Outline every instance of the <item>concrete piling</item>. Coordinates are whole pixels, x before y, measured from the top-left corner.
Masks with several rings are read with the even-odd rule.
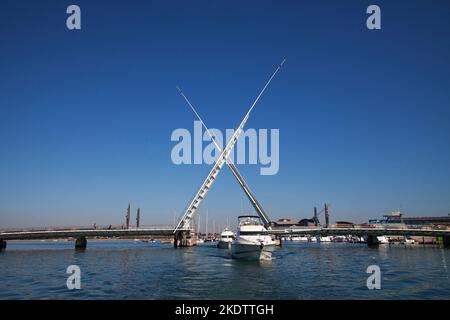
[[[178,231],[174,236],[174,246],[175,248],[182,247],[191,247],[197,245],[196,240],[197,240],[196,236],[191,234],[191,233],[183,231]]]
[[[444,247],[450,247],[450,236],[443,236],[443,243]]]
[[[377,236],[372,235],[368,235],[367,238],[367,245],[370,246],[378,246],[379,244],[379,242]]]
[[[86,237],[78,237],[76,240],[75,245],[75,249],[86,249],[87,245],[87,241]]]
[[[0,239],[0,251],[4,249],[6,249],[7,245],[7,241]]]

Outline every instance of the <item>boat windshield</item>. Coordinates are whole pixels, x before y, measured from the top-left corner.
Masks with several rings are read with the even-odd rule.
[[[261,222],[259,217],[251,216],[242,216],[244,217],[239,217],[239,224],[242,225],[253,225],[257,226],[261,225]]]

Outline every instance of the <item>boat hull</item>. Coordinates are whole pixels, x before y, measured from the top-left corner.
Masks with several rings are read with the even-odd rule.
[[[291,237],[291,239],[290,240],[294,242],[308,242],[308,238],[306,237]]]
[[[275,243],[266,244],[262,244],[254,242],[244,241],[234,241],[231,246],[232,252],[232,258],[236,259],[247,260],[272,260],[272,254],[275,249]]]
[[[218,248],[221,249],[230,249],[231,247],[231,242],[229,241],[219,241],[217,245]]]
[[[377,236],[378,244],[389,244],[389,240],[384,236]]]
[[[332,241],[331,237],[330,237],[324,236],[326,237],[319,237],[315,238],[317,239],[317,242],[326,243],[331,243]]]

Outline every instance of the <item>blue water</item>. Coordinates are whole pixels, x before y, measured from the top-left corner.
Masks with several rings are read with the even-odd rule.
[[[6,250],[0,252],[0,299],[450,299],[450,250],[431,246],[393,246],[370,248],[363,244],[333,243],[286,243],[274,252],[274,259],[270,261],[254,262],[237,261],[230,258],[228,252],[206,244],[191,248],[175,249],[170,245],[120,240],[122,241],[89,241],[87,250],[75,251],[73,242],[9,242]],[[78,265],[81,269],[81,290],[68,290],[66,284],[67,277],[66,270],[69,265]],[[366,270],[369,265],[378,265],[381,270],[381,290],[369,290],[366,285],[367,275]]]

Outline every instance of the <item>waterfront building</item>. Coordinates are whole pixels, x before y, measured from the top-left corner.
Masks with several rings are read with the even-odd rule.
[[[450,213],[446,216],[442,216],[438,217],[439,216],[429,217],[406,217],[398,211],[394,211],[389,215],[384,215],[382,219],[375,219],[369,220],[369,224],[395,225],[412,226],[443,226],[450,227]]]

